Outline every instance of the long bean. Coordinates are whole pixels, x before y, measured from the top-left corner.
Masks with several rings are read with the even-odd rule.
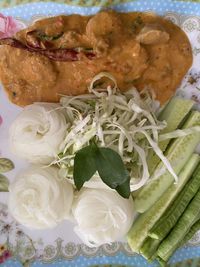
[[[169,261],[168,260],[174,252],[180,245],[184,237],[189,231],[191,227],[195,222],[199,216],[200,210],[200,204],[199,206],[200,200],[200,190],[199,190],[194,197],[183,214],[180,218],[175,226],[169,234],[163,241],[160,245],[157,251],[157,255],[165,261]]]
[[[139,253],[141,247],[143,243],[148,236],[149,232],[155,224],[160,218],[171,204],[173,202],[177,195],[182,189],[185,185],[188,180],[191,176],[199,161],[199,157],[197,154],[193,154],[192,156],[185,166],[185,167],[182,173],[182,170],[181,173],[179,177],[179,181],[178,185],[176,185],[172,184],[157,202],[146,212],[140,215],[134,223],[132,227],[127,236],[128,242],[133,251]]]
[[[174,226],[188,205],[191,200],[200,188],[200,163],[197,169],[194,173],[192,177],[172,204],[166,211],[164,214],[155,225],[152,229],[149,234],[149,236],[156,239],[163,240]]]

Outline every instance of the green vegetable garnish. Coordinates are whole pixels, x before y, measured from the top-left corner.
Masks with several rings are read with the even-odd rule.
[[[162,240],[165,238],[170,231],[176,224],[179,218],[185,210],[187,206],[191,200],[200,188],[200,175],[193,175],[193,176],[185,186],[181,192],[170,207],[160,219],[156,224],[151,231],[150,236],[157,239]]]
[[[151,237],[147,237],[147,238],[143,244],[140,250],[140,252],[144,258],[145,258],[149,261],[153,261],[156,257],[156,252],[158,247],[160,243],[160,241],[152,238]]]
[[[129,245],[134,252],[139,253],[140,250],[146,238],[147,238],[150,231],[158,220],[159,220],[164,213],[172,203],[176,197],[177,195],[182,189],[185,185],[188,180],[191,176],[194,171],[194,170],[199,162],[199,157],[197,154],[193,154],[181,172],[179,176],[179,180],[178,185],[176,185],[172,184],[167,190],[151,208],[144,213],[140,215],[134,223],[132,227],[127,236]]]
[[[96,147],[92,144],[86,147],[85,147],[77,152],[74,159],[74,168],[73,175],[75,184],[77,189],[80,190],[86,181],[90,180],[91,177],[95,174],[96,170],[96,164],[95,159]]]
[[[163,194],[167,189],[172,184],[174,180],[171,174],[167,171],[162,172],[163,167],[163,163],[160,162],[157,167],[155,173],[157,175],[157,179],[152,180],[145,186],[141,190],[137,196],[135,202],[135,207],[138,212],[144,212],[148,210]],[[178,138],[170,145],[165,154],[166,158],[168,159],[177,175],[179,174],[181,170],[189,160],[200,140],[200,132],[193,132],[192,134]],[[192,111],[190,115],[184,124],[182,129],[187,129],[196,126],[200,126],[200,112],[196,111]]]
[[[69,170],[74,167],[74,158],[77,152],[89,145],[92,139],[95,139],[96,145],[100,148],[109,148],[118,153],[123,160],[123,162],[130,175],[130,186],[131,192],[136,191],[147,183],[150,179],[147,161],[147,157],[151,148],[166,168],[172,175],[173,179],[178,180],[176,175],[168,160],[163,154],[158,145],[159,137],[159,132],[166,127],[166,124],[157,120],[155,113],[158,108],[151,95],[147,91],[143,91],[141,94],[134,88],[126,92],[119,92],[115,78],[109,73],[105,72],[101,72],[93,78],[89,87],[90,94],[77,96],[63,96],[60,101],[68,123],[68,127],[62,150],[64,157],[59,157],[53,162],[59,166],[65,165],[66,169],[66,174],[64,177],[74,182],[73,175]],[[97,184],[99,180],[98,170],[90,181],[88,175],[80,179],[78,187],[81,187],[84,181],[88,181],[86,186]],[[100,88],[96,89],[95,85],[106,78],[111,85],[106,88]],[[120,184],[115,189],[126,195],[128,184],[127,179],[124,185]],[[103,180],[110,186],[110,182],[101,174]],[[86,174],[89,173],[85,170]],[[100,173],[102,168],[99,171]]]
[[[173,97],[161,112],[158,116],[159,121],[166,121],[167,125],[164,129],[160,131],[160,135],[168,133],[173,131],[176,130],[187,115],[192,108],[194,104],[194,101],[180,98],[178,97]],[[160,158],[156,155],[154,151],[151,151],[148,156],[148,165],[150,174],[152,174],[156,167],[160,161]],[[167,140],[159,142],[159,146],[164,153],[170,141],[170,139]]]
[[[97,171],[103,182],[111,188],[116,190],[121,196],[125,198],[129,198],[130,194],[130,177],[119,154],[113,150],[109,148],[102,147],[98,147],[95,143],[91,143],[90,145],[78,151],[75,156],[74,161],[74,170],[73,175],[75,184],[78,190],[80,190],[86,181],[90,180]]]
[[[184,237],[190,230],[190,229],[199,217],[200,209],[200,204],[199,206],[200,200],[200,189],[196,194],[195,196],[188,206],[183,214],[180,218],[175,226],[167,237],[161,244],[158,249],[157,254],[159,257],[165,261],[168,261],[171,256],[174,252],[180,245]],[[200,176],[200,164],[195,173],[196,176]]]

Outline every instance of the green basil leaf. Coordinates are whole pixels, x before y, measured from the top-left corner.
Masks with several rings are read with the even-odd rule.
[[[14,168],[14,165],[12,161],[6,158],[0,158],[0,173],[4,173],[10,171]]]
[[[116,187],[115,189],[123,198],[127,198],[127,200],[130,196],[130,180],[129,178],[126,182]]]
[[[105,183],[110,187],[114,189],[118,186],[125,183],[128,180],[130,180],[129,174],[125,167],[123,162],[119,154],[113,150],[109,148],[97,148],[97,151],[95,155],[96,165],[99,174],[104,183]]]
[[[3,176],[5,175],[0,174],[0,192],[8,192],[9,181],[8,181],[7,177]]]
[[[73,176],[75,184],[78,190],[80,190],[84,183],[87,181],[95,174],[96,170],[95,156],[96,148],[93,144],[89,145],[90,146],[85,147],[77,152],[74,159],[74,165]]]

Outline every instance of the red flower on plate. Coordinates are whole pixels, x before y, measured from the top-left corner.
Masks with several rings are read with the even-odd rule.
[[[0,39],[11,37],[17,32],[25,27],[25,25],[21,22],[16,20],[10,16],[4,16],[4,15],[0,13]]]
[[[11,257],[11,252],[7,250],[5,251],[4,252],[2,256],[4,257],[5,261],[6,260]]]

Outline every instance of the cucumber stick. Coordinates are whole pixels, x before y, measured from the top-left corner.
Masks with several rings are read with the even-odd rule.
[[[160,245],[157,251],[157,255],[166,262],[171,257],[174,252],[180,245],[185,236],[189,231],[192,226],[196,221],[199,217],[200,209],[200,204],[199,206],[200,200],[200,190],[199,190],[183,214],[180,218],[175,226],[167,237],[163,241]]]
[[[153,239],[149,237],[147,237],[147,238],[143,244],[140,250],[140,254],[149,261],[153,261],[156,257],[156,252],[158,247],[160,243],[160,241],[155,239]],[[155,258],[154,256],[155,254]]]
[[[171,164],[173,168],[177,175],[178,175],[191,156],[200,141],[200,132],[196,132],[189,135],[175,139],[175,140],[166,151],[165,155]],[[136,211],[142,213],[149,209],[163,194],[172,183],[173,183],[174,179],[170,173],[166,170],[161,176],[154,180],[150,181],[147,185],[143,187],[137,195],[135,199],[135,205]],[[190,115],[184,124],[183,128],[189,128],[195,126],[200,126],[200,112],[196,111],[192,111]],[[156,172],[159,172],[164,166],[161,161],[156,168]]]
[[[200,175],[196,175],[196,171],[189,181],[185,186],[181,192],[176,198],[172,205],[168,208],[164,214],[150,231],[149,236],[156,239],[163,240],[174,226],[177,222],[180,217],[185,210],[187,206],[191,200],[200,188]],[[197,154],[197,161],[198,159],[197,164],[199,161],[199,157]],[[200,166],[199,164],[199,168],[200,170]]]
[[[182,172],[180,173],[178,185],[176,185],[172,184],[163,195],[149,210],[142,214],[137,218],[127,236],[128,242],[130,246],[134,252],[139,253],[139,251],[143,243],[147,237],[149,233],[150,230],[154,225],[160,218],[173,201],[178,193],[180,192],[192,174],[197,165],[197,164],[199,160],[199,156],[196,154],[194,154],[185,166]]]
[[[167,267],[167,263],[162,259],[159,257],[156,258],[159,263],[161,267]]]
[[[166,106],[163,111],[159,114],[158,119],[161,121],[166,121],[167,125],[160,133],[161,134],[169,133],[170,132],[176,130],[186,116],[192,108],[194,104],[193,100],[188,100],[176,97],[173,97]],[[160,161],[160,158],[152,151],[149,156],[148,159],[148,165],[150,174],[152,174],[156,167]],[[159,146],[163,152],[164,152],[167,147],[168,143],[169,145],[170,140],[166,140],[159,143]]]

